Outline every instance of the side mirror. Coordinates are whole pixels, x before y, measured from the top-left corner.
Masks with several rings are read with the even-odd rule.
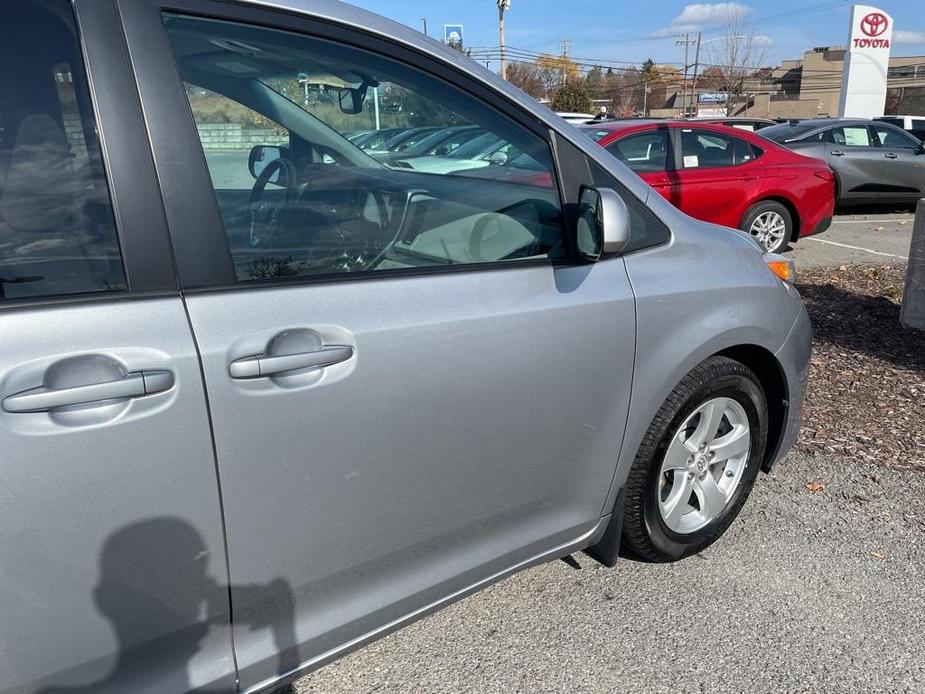
[[[339,90],[338,96],[339,106],[341,111],[346,114],[351,115],[362,113],[363,109],[363,105],[367,95],[369,85],[365,83],[358,87],[343,88]]]
[[[621,252],[629,241],[631,228],[629,211],[624,201],[616,191],[606,188],[597,189],[584,187],[580,199],[576,233],[578,250],[582,257],[591,261],[597,261],[607,255]]]
[[[283,151],[281,147],[268,145],[259,145],[252,147],[250,152],[248,164],[250,173],[255,179],[259,177],[265,168],[273,161],[283,157]],[[271,177],[269,182],[276,184],[279,183],[280,170]]]
[[[508,154],[501,150],[495,152],[488,157],[488,161],[490,165],[499,166],[503,166],[507,163],[508,159]]]

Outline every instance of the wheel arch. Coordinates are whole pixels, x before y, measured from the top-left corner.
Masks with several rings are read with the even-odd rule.
[[[784,206],[790,214],[792,224],[791,237],[787,242],[796,242],[799,238],[802,222],[798,209],[794,201],[779,192],[776,192],[771,194],[767,194],[753,202],[748,209],[743,220],[748,216],[753,208],[758,205],[765,202],[776,202]]]
[[[784,438],[789,410],[789,390],[784,370],[772,352],[761,346],[751,343],[743,343],[712,352],[685,370],[671,389],[675,388],[684,378],[705,361],[718,355],[742,364],[755,373],[764,391],[767,403],[768,415],[767,441],[761,467],[762,471],[769,472]],[[606,567],[613,567],[620,556],[626,494],[625,484],[621,484],[614,499],[607,527],[603,535],[584,551]],[[637,454],[633,450],[632,459]]]
[[[770,469],[784,436],[789,408],[789,390],[786,376],[779,362],[771,352],[761,346],[750,344],[743,344],[722,350],[713,356],[723,356],[734,360],[746,366],[756,374],[765,392],[768,410],[768,437],[762,467],[766,472]]]

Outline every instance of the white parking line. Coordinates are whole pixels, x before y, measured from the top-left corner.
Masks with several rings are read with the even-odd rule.
[[[886,253],[866,248],[820,239],[810,237],[808,240],[816,242],[864,252],[871,254],[905,260],[910,260],[907,256]]]
[[[891,223],[908,222],[913,221],[914,217],[907,217],[909,218],[891,219],[858,220],[834,220],[831,224],[860,224],[864,223],[869,224],[880,224]]]

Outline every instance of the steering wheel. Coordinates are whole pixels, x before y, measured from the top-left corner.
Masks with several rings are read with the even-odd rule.
[[[257,178],[249,196],[248,206],[250,214],[249,243],[252,247],[265,246],[274,235],[280,222],[285,219],[294,196],[297,173],[295,167],[291,161],[282,157],[269,162]],[[270,180],[278,171],[280,175],[279,179],[284,181],[286,188],[286,194],[282,205],[263,200],[263,195]]]

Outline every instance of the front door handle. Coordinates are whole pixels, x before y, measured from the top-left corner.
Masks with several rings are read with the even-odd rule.
[[[890,152],[890,153],[885,154],[884,156],[889,159],[896,159],[898,158],[898,154]]]
[[[60,389],[40,387],[21,392],[3,399],[2,410],[9,413],[39,413],[70,406],[98,403],[111,400],[141,397],[167,391],[174,386],[174,374],[169,371],[153,370],[130,373],[118,380]]]
[[[270,355],[257,355],[236,360],[229,365],[229,375],[235,379],[255,379],[295,371],[312,368],[325,368],[349,360],[354,355],[354,349],[349,346],[329,346],[317,351],[278,356]]]
[[[834,150],[829,153],[833,156],[844,156],[844,152],[839,150]]]

